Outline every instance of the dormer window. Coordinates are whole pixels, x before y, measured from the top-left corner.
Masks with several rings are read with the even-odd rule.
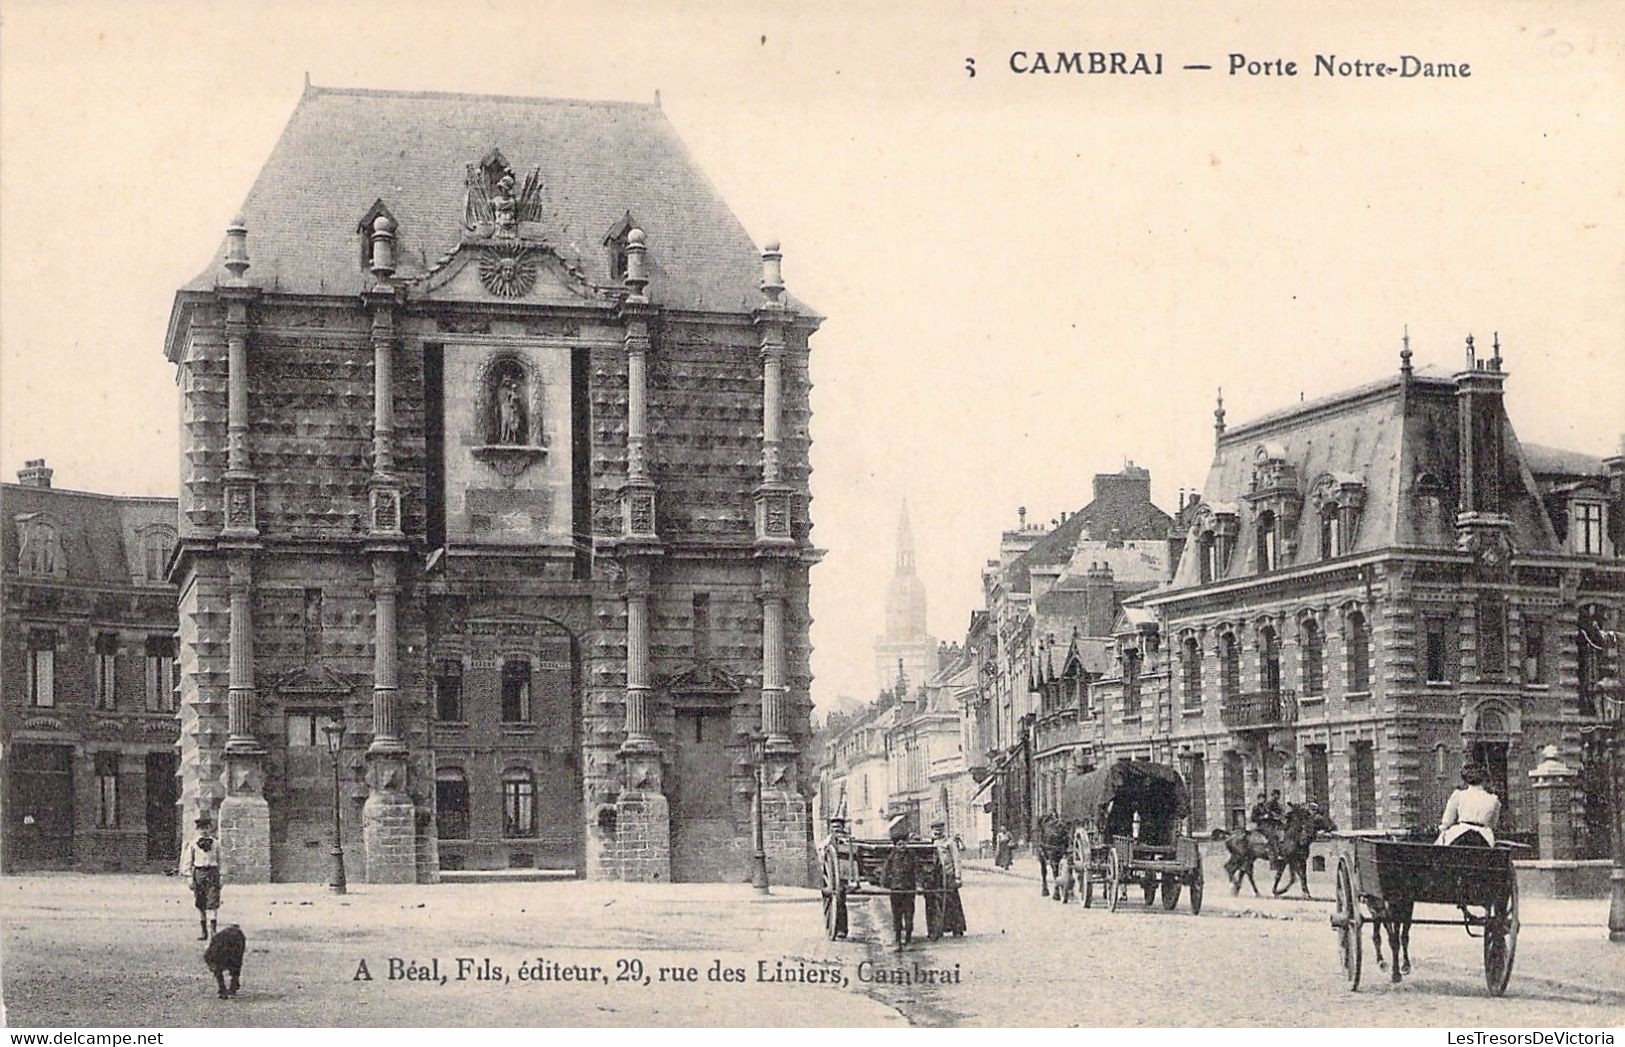
[[[1570,521],[1570,541],[1573,552],[1584,555],[1606,555],[1606,506],[1604,502],[1588,499],[1575,499],[1571,504]]]
[[[373,235],[376,219],[381,216],[389,217],[392,228],[399,228],[393,215],[381,199],[377,199],[359,221],[356,229],[360,250],[360,268],[364,271],[370,271],[373,260]]]
[[[1279,539],[1277,517],[1273,511],[1266,510],[1258,516],[1257,547],[1257,563],[1260,574],[1271,571],[1279,567]]]
[[[629,232],[639,225],[628,210],[606,234],[603,241],[607,254],[607,269],[612,282],[619,283],[626,277],[628,269],[627,237]]]
[[[1198,558],[1201,583],[1207,583],[1212,581],[1217,577],[1216,540],[1213,530],[1203,531],[1198,540]]]
[[[1328,511],[1323,509],[1320,515],[1320,557],[1325,560],[1341,554],[1341,539],[1338,516],[1335,511]]]

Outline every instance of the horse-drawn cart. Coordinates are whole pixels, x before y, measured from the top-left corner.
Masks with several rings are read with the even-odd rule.
[[[1197,841],[1179,833],[1182,820],[1190,813],[1189,797],[1183,779],[1175,768],[1146,761],[1122,761],[1075,778],[1065,784],[1058,816],[1070,826],[1069,860],[1074,878],[1080,878],[1084,906],[1092,906],[1095,884],[1101,884],[1108,909],[1115,912],[1129,884],[1140,885],[1147,905],[1151,905],[1159,892],[1165,910],[1176,908],[1182,889],[1188,890],[1192,914],[1200,913],[1203,893],[1203,869]]]
[[[1517,888],[1511,847],[1448,846],[1370,837],[1345,838],[1336,873],[1336,906],[1330,922],[1338,937],[1341,964],[1351,991],[1359,989],[1362,959],[1361,931],[1365,922],[1371,921],[1379,962],[1382,948],[1375,936],[1383,927],[1388,930],[1394,982],[1408,966],[1408,939],[1410,925],[1461,925],[1471,937],[1482,937],[1485,980],[1491,995],[1503,994],[1510,978],[1519,928]],[[1459,919],[1414,919],[1411,912],[1417,902],[1459,907]]]
[[[890,897],[891,892],[884,880],[885,867],[895,845],[889,839],[857,839],[843,832],[833,832],[823,847],[820,858],[823,917],[826,936],[831,940],[846,936],[848,923],[847,903],[850,897]],[[927,841],[910,840],[902,844],[914,866],[916,894],[928,895],[940,881],[940,857],[935,845]]]

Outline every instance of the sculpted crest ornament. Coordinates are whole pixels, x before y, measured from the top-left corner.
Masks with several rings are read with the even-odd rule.
[[[478,271],[481,282],[488,291],[501,297],[514,298],[521,297],[528,293],[534,285],[537,274],[537,262],[531,251],[517,244],[488,247],[483,251],[478,264]]]
[[[534,168],[526,177],[523,187],[518,187],[513,170],[499,150],[494,149],[479,162],[467,164],[465,178],[465,229],[477,236],[518,237],[520,223],[539,221],[541,214],[541,183],[539,168]]]

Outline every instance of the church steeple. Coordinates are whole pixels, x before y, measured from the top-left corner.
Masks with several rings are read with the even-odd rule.
[[[901,505],[897,531],[896,566],[888,591],[885,639],[890,640],[917,640],[926,634],[926,598],[923,584],[916,574],[915,547],[906,500]]]
[[[897,531],[896,546],[896,572],[900,575],[913,575],[915,570],[915,551],[906,498],[902,502]]]

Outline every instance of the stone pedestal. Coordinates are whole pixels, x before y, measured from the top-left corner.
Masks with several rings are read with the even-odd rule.
[[[1548,744],[1542,752],[1543,761],[1529,773],[1533,788],[1538,835],[1539,859],[1543,862],[1572,860],[1576,857],[1572,818],[1572,792],[1577,773],[1559,760],[1557,746]]]
[[[263,794],[262,752],[230,752],[226,753],[227,793],[218,810],[221,876],[224,882],[238,884],[271,882],[271,857],[269,805]]]
[[[764,846],[770,883],[774,885],[806,887],[816,885],[811,876],[813,856],[808,803],[800,794],[792,790],[770,788],[764,791],[762,809]]]
[[[406,772],[404,755],[370,753],[368,774],[370,790],[362,809],[362,831],[365,862],[365,883],[416,883],[417,856],[414,805],[405,788]]]
[[[659,752],[655,749],[629,746],[620,752],[626,784],[616,802],[615,848],[617,877],[624,881],[663,882],[671,880],[670,814],[668,801],[662,790]]]

